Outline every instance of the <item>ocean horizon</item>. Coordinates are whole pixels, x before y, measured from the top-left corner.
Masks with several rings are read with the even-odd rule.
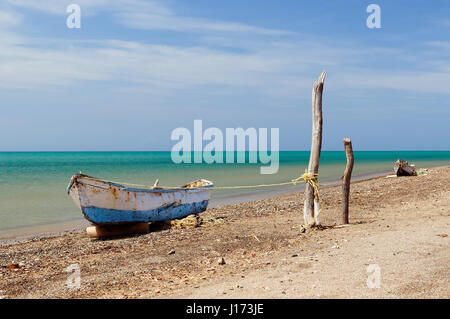
[[[79,172],[107,180],[147,185],[152,185],[156,179],[160,179],[160,185],[169,186],[179,186],[196,179],[203,178],[213,181],[216,186],[253,185],[286,182],[301,175],[307,167],[309,159],[309,151],[279,151],[279,171],[274,175],[260,175],[260,167],[268,165],[259,162],[248,164],[249,152],[246,152],[246,163],[222,164],[193,163],[189,164],[173,164],[170,151],[147,151],[111,152],[105,151],[91,152],[87,151],[79,152],[62,151],[64,152],[0,152],[0,223],[0,230],[81,219],[83,214],[66,193],[66,187],[72,175]],[[404,159],[420,168],[450,165],[450,151],[354,151],[355,163],[353,177],[363,176],[392,171],[394,161],[400,158]],[[344,151],[323,151],[321,157],[319,179],[323,183],[339,180],[345,168],[346,160]],[[217,190],[212,192],[212,202],[235,196],[250,195],[258,192],[274,190],[270,188],[261,190]],[[304,188],[304,184],[281,187],[275,190],[300,190]]]

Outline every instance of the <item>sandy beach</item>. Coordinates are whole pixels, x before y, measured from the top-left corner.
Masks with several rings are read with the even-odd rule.
[[[350,226],[334,227],[340,208],[341,186],[328,187],[321,190],[322,206],[321,217],[324,229],[302,231],[303,192],[291,193],[264,199],[212,208],[198,216],[171,223],[152,224],[150,234],[109,240],[91,240],[82,230],[51,237],[39,237],[24,242],[3,244],[0,248],[0,298],[450,298],[450,244],[449,240],[450,212],[450,166],[427,169],[425,176],[393,178],[380,177],[352,183],[350,210]],[[80,268],[80,289],[68,288],[68,266],[75,264]],[[379,288],[371,288],[366,284],[374,266],[379,270]]]

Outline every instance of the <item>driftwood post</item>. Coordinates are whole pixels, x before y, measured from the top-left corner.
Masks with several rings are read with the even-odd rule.
[[[314,84],[312,92],[312,138],[310,158],[308,168],[308,174],[318,174],[322,140],[322,97],[324,82],[326,73],[325,70]],[[320,209],[318,198],[315,198],[314,189],[309,183],[306,183],[304,209],[304,219],[306,227],[313,227],[320,224],[320,222],[318,214]]]
[[[349,224],[348,214],[349,208],[350,186],[351,176],[353,168],[354,163],[354,159],[351,140],[348,138],[344,138],[344,145],[347,161],[346,167],[342,179],[342,212],[340,220],[340,224]]]

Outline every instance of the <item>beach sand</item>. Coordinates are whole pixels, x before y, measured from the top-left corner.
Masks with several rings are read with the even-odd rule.
[[[92,240],[83,232],[75,232],[53,237],[40,237],[25,242],[0,245],[0,298],[450,298],[450,292],[450,180],[450,166],[427,169],[426,176],[391,178],[382,177],[351,183],[350,225],[346,227],[333,227],[340,210],[341,190],[339,186],[321,189],[322,208],[321,217],[325,229],[301,232],[303,201],[303,192],[292,193],[250,202],[229,205],[209,209],[198,218],[191,218],[172,224],[154,224],[149,234],[110,240]],[[69,288],[66,283],[70,275],[66,270],[72,263],[80,266],[80,289]],[[379,269],[379,288],[370,288],[366,282],[374,278],[373,269]],[[219,263],[221,257],[226,263]]]

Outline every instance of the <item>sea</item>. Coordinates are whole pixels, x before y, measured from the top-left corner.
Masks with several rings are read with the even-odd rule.
[[[16,229],[20,232],[21,227],[79,220],[83,218],[81,212],[65,191],[71,176],[79,172],[99,178],[112,181],[148,185],[152,185],[157,178],[162,186],[179,186],[199,178],[203,178],[213,181],[216,186],[231,186],[268,184],[289,181],[301,175],[307,167],[310,152],[302,151],[284,151],[279,153],[279,169],[276,174],[266,175],[261,174],[260,167],[268,165],[260,163],[248,163],[249,154],[246,153],[247,163],[221,164],[216,163],[210,164],[205,163],[179,164],[173,163],[170,152],[0,152],[0,230]],[[393,173],[393,163],[400,158],[404,159],[420,168],[450,165],[450,151],[358,151],[354,153],[355,159],[353,178],[360,178]],[[211,198],[211,205],[219,206],[226,203],[255,199],[273,194],[304,189],[304,184],[252,189],[224,190],[213,190]],[[321,155],[319,177],[321,184],[326,185],[340,180],[346,165],[345,153],[338,151],[323,151]]]

